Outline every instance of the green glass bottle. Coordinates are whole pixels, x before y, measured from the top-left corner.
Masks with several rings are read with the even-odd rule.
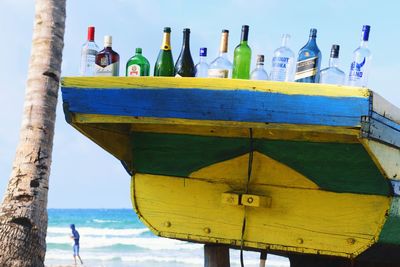
[[[174,63],[171,50],[170,39],[171,28],[169,27],[165,27],[164,29],[164,33],[162,45],[154,68],[154,76],[174,76],[175,74]]]
[[[129,59],[126,65],[126,76],[149,76],[150,69],[150,65],[148,60],[142,55],[142,48],[136,48],[135,53],[135,55]]]
[[[242,27],[241,40],[239,45],[235,48],[234,52],[233,69],[232,74],[232,78],[243,79],[249,79],[250,77],[251,54],[251,49],[248,44],[248,38],[249,26],[247,25],[243,25]]]

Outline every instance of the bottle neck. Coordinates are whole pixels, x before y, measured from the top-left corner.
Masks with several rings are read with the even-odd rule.
[[[206,56],[200,56],[199,61],[201,63],[205,63],[206,61]]]
[[[244,29],[242,29],[241,35],[241,39],[240,43],[243,44],[247,44],[248,42],[248,28]]]
[[[364,48],[368,47],[368,40],[364,40],[362,39],[360,43],[360,47],[366,47]]]
[[[226,33],[222,33],[220,47],[220,56],[221,56],[227,53],[228,49],[228,34]]]
[[[316,45],[316,37],[314,36],[310,36],[308,42],[308,44]]]
[[[170,33],[164,33],[163,38],[161,49],[167,51],[167,50],[171,50],[170,37]]]
[[[329,62],[329,67],[338,67],[339,63],[339,59],[338,58],[330,57]]]
[[[287,47],[290,37],[290,35],[286,34],[285,33],[282,37],[281,44],[282,47]]]
[[[264,67],[264,62],[257,62],[256,65],[256,69],[263,69]]]
[[[182,51],[184,49],[190,49],[190,32],[185,32],[184,31],[183,36]]]

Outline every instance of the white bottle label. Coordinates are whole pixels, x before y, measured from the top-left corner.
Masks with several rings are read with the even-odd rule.
[[[213,78],[228,78],[229,70],[225,69],[209,69],[208,72],[208,77]]]
[[[96,76],[119,76],[119,62],[115,62],[115,63],[110,64],[104,67],[100,66],[96,64]]]
[[[132,65],[130,65],[127,70],[127,76],[135,77],[137,76],[141,76],[140,72],[141,70],[141,69],[140,65],[134,64]]]

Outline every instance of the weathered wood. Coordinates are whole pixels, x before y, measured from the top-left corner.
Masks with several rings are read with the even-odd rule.
[[[204,247],[204,267],[230,267],[229,247],[225,245],[213,244],[205,244]]]
[[[61,67],[65,21],[65,0],[36,0],[33,39],[24,106],[24,113],[20,131],[20,138],[7,190],[5,194],[0,213],[0,267],[39,267],[44,266],[44,262],[46,246],[47,216],[47,203],[50,169],[51,163],[56,109]]]

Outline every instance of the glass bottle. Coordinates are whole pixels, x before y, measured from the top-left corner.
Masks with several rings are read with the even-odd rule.
[[[307,43],[304,47],[300,49],[298,56],[296,67],[295,81],[297,82],[318,83],[319,79],[319,73],[321,62],[321,53],[318,47],[316,42],[317,30],[315,29],[310,29],[310,34],[309,39]]]
[[[204,48],[200,48],[199,56],[200,56],[199,62],[195,65],[196,74],[194,75],[197,77],[208,77],[208,70],[209,66],[206,61],[207,53],[207,48],[203,47]]]
[[[349,85],[352,86],[366,87],[368,82],[368,77],[372,56],[370,51],[368,48],[368,44],[370,29],[370,25],[364,25],[362,30],[361,43],[359,47],[353,52],[353,60],[350,67],[348,82]]]
[[[320,71],[320,83],[329,84],[343,85],[345,80],[345,73],[341,70],[338,67],[339,59],[338,61],[340,46],[338,45],[332,45],[330,57],[329,62],[329,67],[324,69]]]
[[[150,65],[148,60],[142,55],[142,48],[136,48],[135,53],[135,55],[129,59],[126,65],[126,76],[149,76],[150,69]]]
[[[195,75],[195,69],[193,60],[191,55],[190,48],[190,29],[186,28],[183,31],[183,41],[181,51],[175,65],[175,76],[180,77],[194,77]]]
[[[257,55],[257,59],[256,68],[252,71],[250,76],[251,78],[251,80],[268,80],[268,75],[264,68],[264,55]]]
[[[120,59],[119,54],[112,49],[112,36],[107,35],[105,36],[104,37],[104,49],[99,52],[96,56],[96,75],[99,76],[119,76],[119,63]]]
[[[94,43],[95,31],[95,27],[89,25],[88,30],[87,41],[83,44],[81,52],[80,74],[82,76],[93,76],[96,74],[96,70],[95,65],[96,56],[99,50],[99,48],[95,42]]]
[[[175,74],[174,63],[171,50],[170,37],[171,32],[171,28],[169,27],[164,27],[164,32],[162,44],[157,60],[154,67],[154,76],[174,76]]]
[[[295,57],[294,53],[287,45],[289,41],[291,36],[288,34],[282,34],[282,40],[281,47],[277,48],[274,52],[272,60],[272,66],[270,75],[270,79],[276,81],[293,81],[295,72]]]
[[[227,55],[228,47],[228,41],[229,31],[224,29],[225,30],[222,30],[220,46],[219,52],[219,56],[211,62],[211,63],[208,70],[208,77],[215,78],[230,78],[232,75],[232,64],[228,59]]]
[[[250,77],[251,54],[251,49],[248,44],[248,40],[249,26],[247,25],[243,25],[242,27],[241,38],[240,44],[235,48],[234,53],[233,65],[232,78],[243,79],[249,79]]]

